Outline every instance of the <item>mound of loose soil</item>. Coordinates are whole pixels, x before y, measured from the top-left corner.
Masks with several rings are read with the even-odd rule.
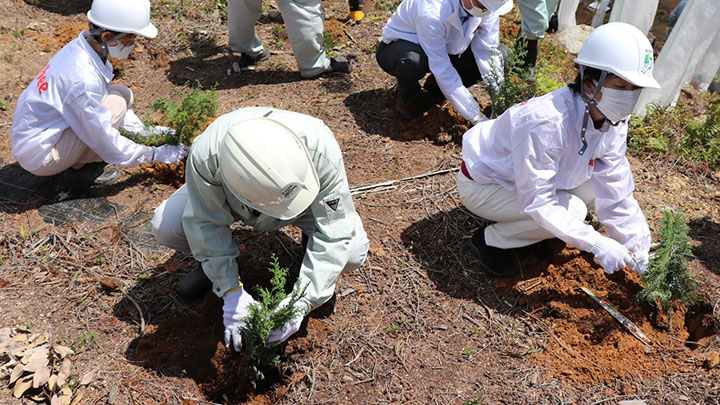
[[[703,306],[675,309],[670,323],[662,310],[637,303],[633,298],[643,287],[637,274],[627,269],[608,276],[593,262],[590,255],[573,248],[567,248],[549,261],[540,260],[530,263],[524,279],[496,280],[495,285],[500,291],[526,302],[528,308],[527,315],[538,321],[550,338],[546,339],[545,349],[534,355],[535,360],[545,366],[553,374],[581,384],[595,383],[631,375],[655,376],[697,367],[686,361],[692,356],[691,349],[699,346],[690,343],[686,345],[683,341],[707,342],[717,330],[710,308]],[[653,342],[646,347],[591,298],[579,289],[584,286],[594,292],[600,299],[614,307],[636,324]]]

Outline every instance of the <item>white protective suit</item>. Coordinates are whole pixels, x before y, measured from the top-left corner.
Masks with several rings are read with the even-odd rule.
[[[179,237],[185,239],[195,259],[201,262],[205,273],[213,284],[213,292],[220,297],[239,284],[237,259],[239,250],[232,238],[231,223],[241,221],[259,231],[273,231],[295,223],[305,231],[308,217],[314,222],[314,230],[311,222],[309,243],[301,266],[298,282],[301,287],[308,285],[305,298],[315,309],[332,297],[337,279],[343,269],[349,266],[358,267],[364,260],[368,247],[367,237],[355,209],[350,193],[341,152],[332,133],[321,120],[303,114],[264,107],[251,107],[237,110],[219,117],[193,142],[186,167],[186,184],[156,210],[152,223],[153,232],[160,242],[170,247],[183,249],[183,241],[173,242]],[[306,212],[291,220],[281,220],[253,210],[238,200],[223,182],[219,172],[218,155],[224,136],[233,125],[247,119],[266,116],[269,112],[268,117],[292,129],[306,145],[319,178],[320,191]],[[176,230],[177,217],[182,214],[182,229]],[[184,210],[176,207],[178,198],[184,203]],[[352,255],[356,256],[353,263],[348,263]]]
[[[462,7],[459,0],[404,0],[383,28],[382,39],[386,44],[401,39],[420,45],[427,55],[430,70],[434,75],[438,85],[444,95],[458,112],[469,122],[482,115],[479,104],[463,84],[460,76],[452,65],[448,55],[460,55],[470,46],[480,73],[486,81],[492,76],[488,74],[494,66],[501,67],[495,74],[498,80],[502,80],[502,57],[497,48],[499,44],[499,15],[493,13],[486,17],[481,18],[469,16]],[[466,21],[461,23],[461,17]]]
[[[128,167],[133,167],[152,160],[154,148],[138,144],[123,136],[113,127],[111,111],[102,103],[110,91],[114,67],[108,62],[104,63],[85,38],[90,33],[83,31],[78,37],[67,44],[54,56],[39,75],[30,84],[18,99],[10,135],[10,141],[14,157],[22,167],[31,172],[39,171],[49,158],[49,154],[66,129],[71,128],[80,140],[106,162]]]
[[[605,122],[600,129],[595,129],[590,121],[586,134],[588,148],[582,156],[577,153],[582,147],[580,135],[585,105],[581,97],[566,86],[550,93],[513,106],[496,119],[480,123],[464,134],[462,153],[466,170],[474,182],[472,186],[459,187],[461,198],[470,195],[474,189],[498,185],[507,190],[514,190],[522,215],[531,218],[537,227],[584,251],[588,251],[602,235],[569,211],[565,202],[559,196],[562,191],[587,188],[586,181],[594,197],[597,216],[611,237],[625,246],[631,253],[648,255],[650,241],[650,232],[644,216],[633,195],[634,185],[629,164],[625,156],[627,131],[626,122],[614,127]],[[503,239],[497,235],[508,235],[501,228],[505,225],[500,221],[486,229],[485,235],[488,245],[504,248],[520,247],[539,241],[523,239],[518,233],[515,240]]]

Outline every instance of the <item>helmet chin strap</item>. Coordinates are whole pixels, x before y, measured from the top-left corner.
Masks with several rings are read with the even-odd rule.
[[[109,30],[97,26],[93,24],[90,24],[90,33],[92,38],[100,45],[101,49],[101,58],[103,63],[106,63],[107,61],[109,51],[108,50],[108,44],[120,39],[129,34],[125,33],[120,33],[109,40],[102,42],[101,37],[102,33]]]
[[[585,109],[583,118],[583,122],[581,130],[581,136],[582,147],[578,152],[579,156],[584,154],[588,146],[586,139],[586,132],[590,116],[590,105],[597,105],[597,97],[603,85],[607,75],[607,71],[602,71],[594,93],[592,97],[588,97],[585,93],[584,86],[584,74],[585,66],[580,65],[579,70],[581,87],[581,94],[582,98],[585,103]]]

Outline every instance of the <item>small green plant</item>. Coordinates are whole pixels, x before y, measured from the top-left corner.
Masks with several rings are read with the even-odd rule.
[[[493,117],[497,117],[512,106],[516,104],[534,97],[538,94],[538,84],[533,69],[527,69],[523,67],[526,49],[522,47],[516,47],[513,52],[510,52],[502,57],[502,64],[500,67],[496,62],[499,58],[493,58],[491,63],[492,67],[489,73],[485,74],[482,86],[490,97],[492,105]],[[499,57],[499,50],[494,50]]]
[[[79,348],[88,344],[94,342],[97,337],[97,333],[88,332],[78,337],[70,346],[73,351],[77,352]]]
[[[401,2],[402,1],[394,0],[380,0],[377,4],[377,9],[388,12],[393,13],[394,13],[397,8]]]
[[[148,275],[144,273],[141,273],[137,275],[135,280],[137,281],[135,282],[140,282],[149,278],[149,276]]]
[[[484,399],[482,395],[480,395],[480,396],[471,400],[464,402],[463,405],[483,405],[487,403],[485,399]]]
[[[401,318],[397,320],[393,322],[392,322],[388,328],[388,331],[392,334],[396,334],[399,330],[400,326],[405,322],[405,318]]]
[[[323,45],[326,52],[329,56],[335,56],[334,49],[338,44],[339,41],[335,38],[328,32],[324,32]]]
[[[8,103],[6,101],[2,100],[0,100],[0,111],[7,111],[9,107]]]
[[[180,104],[161,98],[152,105],[152,110],[163,113],[159,124],[172,128],[175,132],[167,132],[163,134],[146,134],[135,136],[124,134],[135,142],[147,145],[178,144],[184,144],[189,145],[194,137],[200,133],[215,114],[219,104],[217,95],[213,89],[206,92],[198,88],[190,91]]]
[[[267,339],[273,330],[280,329],[299,314],[301,310],[295,307],[295,303],[305,296],[306,285],[302,290],[299,285],[295,286],[289,301],[284,307],[279,309],[279,305],[287,296],[284,290],[288,272],[288,268],[280,267],[278,257],[272,254],[269,269],[272,275],[270,282],[271,288],[267,289],[259,286],[255,287],[256,297],[259,297],[258,304],[250,306],[250,314],[244,319],[246,326],[241,331],[243,342],[245,348],[248,371],[248,377],[251,385],[255,388],[258,381],[263,380],[265,376],[261,369],[271,367],[277,367],[280,363],[279,348],[266,348]]]
[[[466,357],[471,355],[473,351],[473,348],[469,345],[468,345],[461,350],[461,355],[466,356]]]
[[[659,231],[660,246],[655,255],[650,261],[648,271],[641,277],[647,288],[638,293],[635,298],[639,302],[647,302],[653,305],[658,305],[664,309],[670,318],[672,309],[679,305],[691,305],[700,301],[700,297],[692,291],[696,283],[692,278],[687,265],[687,257],[691,255],[689,244],[688,228],[681,209],[673,210],[667,208],[663,213]]]

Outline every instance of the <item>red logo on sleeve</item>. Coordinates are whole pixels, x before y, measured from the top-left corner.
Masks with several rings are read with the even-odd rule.
[[[38,88],[38,91],[39,95],[42,95],[42,92],[47,90],[49,86],[47,82],[46,81],[46,77],[45,75],[46,71],[51,67],[48,63],[40,73],[37,78],[37,80],[36,84]]]
[[[590,159],[589,162],[589,166],[594,167],[595,163],[595,159]]]

